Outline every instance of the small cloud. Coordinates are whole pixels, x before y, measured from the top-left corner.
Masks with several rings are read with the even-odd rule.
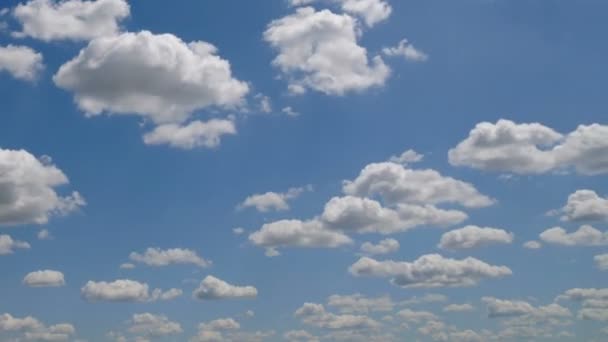
[[[299,116],[300,114],[300,113],[294,110],[291,106],[287,106],[282,109],[282,112],[288,116],[294,118]]]

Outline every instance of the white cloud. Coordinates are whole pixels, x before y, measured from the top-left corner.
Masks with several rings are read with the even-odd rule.
[[[508,120],[499,120],[496,124],[485,122],[477,124],[466,139],[449,151],[449,160],[452,165],[465,166],[483,170],[502,172],[510,172],[520,174],[537,174],[564,169],[573,168],[579,173],[585,175],[594,175],[608,172],[608,126],[596,124],[578,126],[576,130],[564,136],[554,130],[539,123],[525,124],[518,124]]]
[[[538,249],[542,248],[542,244],[540,242],[536,241],[528,241],[523,244],[524,249],[525,248],[530,249]]]
[[[451,203],[458,204],[472,208],[485,207],[493,204],[494,200],[478,192],[473,185],[450,177],[445,177],[436,171],[431,169],[423,170],[408,169],[401,165],[389,162],[373,163],[366,166],[354,181],[344,181],[343,190],[347,195],[368,196],[380,195],[384,201],[392,204],[401,203],[428,204]]]
[[[134,314],[131,319],[130,322],[129,332],[142,335],[148,337],[158,337],[179,334],[183,331],[179,323],[171,321],[165,315],[157,315],[149,313],[143,313],[141,314]]]
[[[341,95],[353,91],[362,91],[371,87],[383,85],[390,74],[390,69],[384,63],[380,56],[373,57],[371,64],[368,58],[366,49],[357,43],[360,33],[360,29],[356,20],[347,14],[337,15],[328,10],[316,11],[311,7],[297,8],[295,13],[271,22],[264,34],[264,39],[280,53],[273,61],[273,65],[281,70],[282,74],[288,79],[290,89],[292,93],[304,93],[307,88],[331,95]],[[354,6],[363,1],[346,0]]]
[[[7,313],[0,315],[0,332],[16,332],[23,333],[23,339],[18,338],[14,341],[20,341],[24,340],[31,341],[67,341],[72,338],[76,331],[73,325],[68,323],[63,323],[47,326],[34,317],[30,316],[19,318],[15,317]]]
[[[240,324],[232,318],[225,318],[221,319],[217,319],[209,322],[199,324],[199,330],[235,330],[240,329]]]
[[[424,311],[414,311],[410,309],[405,309],[398,312],[397,314],[400,318],[406,322],[416,323],[417,324],[426,321],[437,321],[439,318],[434,314],[430,312]]]
[[[556,212],[564,215],[560,218],[564,221],[608,221],[608,198],[601,198],[595,191],[583,189],[584,190],[578,190],[570,195],[565,206]]]
[[[479,227],[471,225],[462,228],[450,231],[443,234],[438,247],[442,249],[468,249],[481,247],[498,244],[509,244],[513,242],[513,234],[501,229],[485,227]]]
[[[66,215],[84,205],[86,201],[76,192],[63,198],[55,192],[55,188],[69,183],[67,176],[51,162],[49,157],[36,158],[25,150],[10,150],[0,149],[0,168],[2,172],[0,176],[0,225],[43,224],[47,223],[50,217],[54,215]]]
[[[136,265],[135,265],[131,263],[124,263],[120,265],[120,269],[132,269],[136,268]]]
[[[283,335],[284,339],[289,342],[320,342],[319,338],[304,330],[292,330],[285,332]]]
[[[155,289],[150,293],[148,284],[128,279],[120,279],[112,282],[107,282],[103,281],[99,282],[89,281],[81,288],[81,295],[85,300],[93,302],[103,301],[116,302],[146,302],[159,300],[167,300],[175,298],[177,293],[181,294],[181,290],[173,289],[163,293],[160,289]]]
[[[0,331],[13,331],[32,330],[41,328],[44,325],[34,317],[29,316],[22,318],[13,317],[11,314],[5,313],[0,316]]]
[[[504,300],[491,297],[483,297],[482,300],[487,306],[488,312],[488,317],[492,318],[522,316],[531,316],[537,319],[543,319],[553,317],[560,318],[569,317],[573,314],[566,308],[554,303],[544,306],[535,307],[527,302],[519,300]]]
[[[585,320],[601,321],[604,322],[608,321],[608,309],[604,308],[584,308],[580,310],[579,309],[578,316],[579,318]]]
[[[31,247],[29,243],[12,239],[12,237],[8,235],[2,234],[0,237],[0,255],[6,255],[14,253],[14,249],[28,249]]]
[[[293,118],[297,117],[301,114],[298,112],[290,106],[289,106],[282,108],[282,112],[286,115]]]
[[[414,163],[419,162],[424,158],[424,155],[420,154],[415,151],[411,149],[408,149],[398,156],[392,156],[389,160],[390,162],[403,165],[406,166],[406,165]]]
[[[120,30],[119,22],[129,16],[130,10],[128,3],[124,0],[100,0],[92,1],[70,0],[61,1],[47,0],[31,0],[27,3],[19,4],[13,11],[14,18],[23,26],[22,31],[12,33],[19,38],[27,36],[45,41],[60,40],[89,40],[97,37],[114,35]]]
[[[327,312],[322,304],[306,303],[295,312],[295,316],[301,319],[304,323],[322,328],[331,329],[361,329],[376,328],[380,327],[380,323],[367,316],[361,315],[350,315],[352,314],[338,315],[333,313]]]
[[[395,285],[408,288],[466,287],[476,285],[482,280],[488,278],[500,278],[511,275],[512,271],[507,266],[495,266],[471,257],[461,260],[445,258],[437,254],[429,254],[420,257],[412,262],[402,262],[389,260],[385,261],[378,261],[364,256],[351,266],[348,271],[355,276],[382,277],[391,278],[391,282]]]
[[[409,299],[400,302],[401,305],[414,305],[418,304],[435,303],[445,302],[448,301],[448,297],[444,295],[440,294],[436,294],[430,293],[432,294],[427,294],[421,297],[415,296]]]
[[[194,251],[189,249],[175,248],[164,250],[159,249],[161,248],[149,248],[142,254],[132,252],[129,257],[133,261],[143,263],[149,266],[159,267],[172,265],[175,264],[192,264],[201,267],[207,267],[211,265],[211,262],[202,258]]]
[[[353,313],[366,314],[372,312],[385,312],[392,311],[395,304],[389,296],[384,296],[373,298],[367,297],[360,294],[356,294],[352,295],[333,295],[328,298],[328,306],[335,307],[342,313]]]
[[[232,230],[235,235],[241,235],[245,233],[246,232],[244,228],[240,227],[236,227],[238,228],[233,228]]]
[[[594,260],[598,268],[599,269],[603,271],[606,270],[608,270],[608,254],[603,254],[599,255],[594,256]]]
[[[291,188],[286,192],[282,193],[272,192],[268,192],[261,194],[255,194],[247,197],[237,208],[245,208],[254,207],[258,212],[280,211],[289,210],[289,206],[288,201],[298,197],[305,191],[311,191],[311,186],[303,187]]]
[[[470,304],[466,303],[464,304],[451,304],[444,307],[443,310],[445,312],[468,312],[473,311],[476,309]]]
[[[367,26],[371,27],[378,23],[388,19],[392,12],[392,8],[387,1],[383,0],[326,0],[340,5],[343,11],[361,17],[365,22]],[[290,4],[293,6],[300,6],[312,4],[313,2],[317,2],[320,0],[290,0]]]
[[[21,80],[31,81],[35,80],[44,68],[43,59],[42,54],[35,51],[29,47],[23,46],[7,45],[9,46],[0,46],[0,71],[5,71],[9,73],[14,77]]]
[[[252,286],[238,286],[232,285],[222,280],[212,276],[208,276],[203,279],[198,288],[194,290],[193,295],[196,299],[205,300],[234,299],[241,298],[254,298],[257,296],[258,292],[256,288]]]
[[[31,272],[26,275],[23,280],[23,284],[32,287],[57,287],[65,285],[64,273],[52,270],[41,270],[39,271]]]
[[[377,244],[369,243],[371,242],[366,242],[361,245],[361,252],[367,255],[371,255],[388,254],[399,250],[400,246],[399,242],[394,239],[384,239]]]
[[[177,124],[163,124],[156,127],[150,132],[146,133],[143,137],[144,143],[150,145],[161,145],[165,144],[175,148],[186,149],[192,149],[197,147],[214,148],[220,145],[222,136],[227,135],[235,135],[237,132],[233,121],[220,119],[212,119],[207,122],[196,120],[182,126]]]
[[[576,231],[572,233],[569,233],[564,229],[560,227],[556,227],[546,230],[540,234],[540,239],[546,243],[568,246],[604,246],[608,245],[608,232],[602,232],[589,225],[583,225]]]
[[[414,47],[407,39],[404,39],[399,42],[397,46],[391,47],[386,47],[382,49],[383,53],[388,56],[400,56],[404,58],[409,61],[418,62],[422,62],[428,60],[428,55]]]
[[[47,229],[41,229],[37,234],[37,238],[40,240],[49,240],[53,239],[53,237]]]
[[[258,101],[258,110],[263,113],[267,114],[272,112],[272,106],[271,99],[267,96],[260,93],[259,93],[254,96],[254,99]]]

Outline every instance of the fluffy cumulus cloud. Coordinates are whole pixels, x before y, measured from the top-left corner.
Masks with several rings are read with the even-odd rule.
[[[197,147],[214,148],[219,146],[224,135],[235,135],[237,132],[234,122],[230,120],[218,119],[212,119],[208,121],[195,120],[183,126],[171,123],[159,125],[143,136],[144,143],[151,145],[168,145],[172,147],[183,149],[192,149]]]
[[[602,254],[600,255],[596,255],[594,258],[597,268],[603,271],[608,270],[608,254]]]
[[[280,211],[289,210],[289,206],[288,201],[298,197],[305,191],[310,191],[312,187],[309,186],[305,187],[301,187],[291,188],[282,193],[272,192],[268,192],[261,194],[255,194],[247,197],[237,208],[247,208],[254,207],[258,212]]]
[[[148,248],[144,253],[140,254],[141,253],[132,252],[129,257],[133,261],[145,264],[149,266],[159,267],[172,265],[175,264],[190,264],[202,267],[207,267],[211,265],[211,262],[200,257],[195,251],[188,249],[174,248],[163,250],[159,248]]]
[[[424,157],[424,155],[420,154],[414,150],[410,149],[408,149],[398,156],[393,156],[388,160],[391,162],[403,165],[405,166],[406,165],[416,163],[421,161]]]
[[[493,318],[523,316],[531,316],[535,318],[548,318],[552,317],[559,318],[568,317],[572,316],[571,312],[566,308],[558,304],[554,303],[544,306],[540,306],[536,307],[525,301],[517,300],[506,300],[490,297],[483,297],[482,300],[487,306],[488,317]]]
[[[12,34],[21,38],[26,36],[46,41],[59,40],[88,40],[98,37],[116,34],[120,29],[119,22],[129,16],[130,10],[127,0],[95,0],[91,1],[73,0],[56,1],[52,0],[31,0],[17,6],[12,12],[14,17],[22,26],[22,30]]]
[[[355,276],[360,276],[390,278],[392,283],[398,286],[409,288],[467,287],[477,285],[482,279],[499,278],[512,275],[512,271],[507,266],[495,266],[471,257],[461,260],[446,258],[437,254],[429,254],[420,257],[412,262],[404,262],[388,260],[380,261],[367,257],[363,257],[349,267],[349,272]]]
[[[451,164],[459,166],[467,166],[478,169],[492,171],[522,174],[539,174],[556,170],[573,169],[584,175],[592,175],[608,173],[608,126],[597,124],[581,125],[574,131],[566,135],[560,133],[539,123],[520,124],[507,120],[500,120],[496,123],[484,122],[480,123],[470,132],[468,137],[449,151],[449,160]]]
[[[409,61],[418,62],[422,62],[428,60],[428,55],[414,47],[407,39],[404,39],[399,42],[397,46],[391,47],[385,47],[382,51],[385,55],[390,56],[398,56],[404,58]]]
[[[134,314],[129,322],[130,323],[129,332],[143,336],[150,337],[157,337],[180,334],[183,331],[179,323],[171,321],[165,315],[157,315],[149,313],[143,313],[141,314]]]
[[[328,305],[336,308],[342,313],[348,313],[367,314],[373,312],[387,312],[392,311],[395,304],[389,296],[383,296],[374,298],[372,297],[367,297],[361,294],[355,294],[351,295],[333,295],[328,298]]]
[[[290,4],[293,6],[297,6],[308,5],[317,2],[323,1],[340,5],[342,10],[346,12],[362,18],[367,26],[371,27],[378,23],[388,19],[392,12],[392,8],[388,2],[384,0],[290,0]]]
[[[499,244],[509,244],[513,242],[513,234],[501,229],[485,227],[479,227],[470,225],[465,227],[448,232],[443,234],[438,247],[442,249],[468,249],[492,245]]]
[[[560,213],[564,215],[560,217],[564,221],[608,221],[608,198],[600,197],[595,191],[583,189],[584,190],[578,190],[570,195],[565,206],[554,213]]]
[[[254,298],[257,296],[258,292],[256,288],[252,286],[238,286],[230,284],[222,280],[212,276],[208,276],[203,279],[198,288],[194,290],[193,295],[196,298],[202,300],[214,300],[229,299],[250,298]]]
[[[29,243],[22,241],[15,240],[10,236],[3,233],[0,237],[0,255],[4,255],[13,254],[16,249],[28,249],[31,247]]]
[[[306,303],[295,312],[295,316],[301,319],[306,324],[327,329],[372,329],[380,327],[382,325],[375,320],[365,315],[339,314],[335,314],[327,311],[322,304]]]
[[[400,246],[399,242],[394,239],[384,239],[375,244],[368,242],[363,243],[360,248],[361,252],[367,255],[374,255],[387,254],[395,252],[399,250]]]
[[[0,46],[0,71],[5,71],[9,73],[17,79],[29,81],[35,80],[44,68],[43,59],[43,55],[28,47],[24,46],[6,45],[8,46]]]
[[[549,228],[540,234],[540,239],[546,243],[567,246],[604,246],[608,245],[608,232],[602,232],[591,226],[587,225],[583,225],[576,231],[569,233],[564,229],[560,227]]]
[[[31,316],[21,318],[15,317],[7,313],[0,315],[0,332],[16,333],[20,334],[20,338],[18,338],[14,341],[20,341],[24,340],[29,341],[54,341],[56,342],[73,340],[76,330],[72,324],[66,323],[62,323],[48,326],[37,319]]]
[[[105,301],[112,302],[147,302],[159,300],[171,300],[182,294],[182,291],[178,289],[171,289],[165,292],[159,289],[149,290],[148,284],[128,279],[121,279],[111,282],[107,282],[103,281],[99,282],[89,281],[81,288],[81,294],[84,299],[88,301],[95,302]]]
[[[310,89],[330,95],[341,95],[353,91],[361,91],[369,88],[383,85],[390,74],[390,69],[385,64],[380,56],[373,57],[371,61],[368,57],[367,50],[357,43],[360,33],[360,29],[356,19],[347,14],[336,14],[328,10],[317,11],[311,7],[297,8],[295,13],[271,22],[264,34],[264,39],[274,48],[278,51],[278,55],[273,61],[273,65],[278,68],[289,83],[289,88],[292,93],[302,93]]]
[[[29,273],[25,276],[23,280],[23,284],[32,287],[57,287],[65,285],[64,273],[52,270],[41,270]]]
[[[70,195],[62,197],[54,190],[59,187],[68,184],[68,178],[60,169],[53,165],[49,157],[36,158],[25,150],[12,150],[0,149],[0,200],[0,225],[43,224],[47,223],[52,215],[65,215],[86,204],[78,192],[74,192]]]

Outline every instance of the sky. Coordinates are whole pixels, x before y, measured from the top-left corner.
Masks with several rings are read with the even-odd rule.
[[[0,24],[0,341],[237,341],[604,341],[608,339],[608,130],[605,89],[608,80],[605,1],[528,0],[269,0],[263,1],[9,0],[1,3]]]

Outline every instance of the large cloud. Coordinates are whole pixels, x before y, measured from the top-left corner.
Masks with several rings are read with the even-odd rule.
[[[499,244],[509,244],[513,242],[513,234],[501,229],[485,227],[479,227],[470,225],[465,227],[448,232],[443,234],[438,247],[444,249],[467,249]]]
[[[579,174],[590,175],[608,173],[608,126],[596,124],[588,125],[581,125],[574,131],[564,136],[560,133],[539,123],[520,124],[507,120],[499,120],[495,124],[487,122],[480,123],[470,132],[468,137],[448,152],[451,165],[466,166],[483,170],[524,174],[538,174],[556,170],[574,168]]]
[[[31,247],[29,243],[22,241],[15,240],[9,235],[2,234],[0,237],[0,255],[5,255],[14,253],[14,249],[28,249]]]
[[[540,239],[547,243],[568,246],[604,246],[608,245],[608,232],[602,232],[591,226],[587,225],[583,225],[576,232],[569,233],[564,229],[560,227],[556,227],[546,230],[540,234]]]
[[[9,45],[7,46],[0,46],[0,71],[6,71],[16,78],[21,80],[32,81],[36,79],[41,71],[44,69],[43,59],[43,55],[26,46],[21,46]]]
[[[380,56],[374,57],[370,64],[366,49],[357,43],[360,33],[357,21],[352,17],[346,14],[341,15],[335,14],[328,10],[316,11],[312,7],[297,8],[295,13],[271,22],[264,34],[264,39],[278,51],[278,55],[273,61],[273,65],[280,69],[282,73],[289,81],[289,88],[292,93],[304,93],[308,88],[330,95],[342,95],[351,91],[360,91],[376,86],[382,86],[390,74],[390,69],[384,63]]]
[[[57,287],[65,285],[65,281],[63,273],[58,271],[50,270],[42,270],[29,273],[24,277],[23,282],[26,285],[32,287]]]
[[[215,300],[226,299],[249,298],[254,298],[257,296],[258,292],[256,288],[252,286],[240,286],[232,285],[222,280],[212,276],[208,276],[203,279],[198,288],[194,290],[193,295],[196,298],[202,300]]]
[[[556,212],[564,214],[561,218],[564,221],[608,221],[608,199],[600,197],[595,191],[585,189],[581,190],[578,190],[570,195],[565,206]]]
[[[378,261],[364,256],[349,267],[349,272],[355,276],[361,276],[391,278],[391,282],[399,286],[408,288],[464,287],[477,285],[481,280],[488,278],[499,278],[511,275],[512,271],[507,266],[495,266],[471,257],[461,260],[445,258],[437,254],[429,254],[420,257],[412,262],[402,262],[389,260],[385,261]]]
[[[119,22],[129,16],[130,10],[127,0],[95,0],[91,1],[71,0],[58,1],[52,0],[32,0],[26,3],[20,4],[13,10],[13,15],[23,27],[21,32],[14,32],[13,35],[20,37],[27,36],[45,41],[60,40],[87,40],[102,36],[113,35],[119,31]]]
[[[169,300],[181,295],[182,291],[178,289],[173,289],[163,292],[159,289],[155,289],[150,292],[148,284],[128,279],[122,279],[111,282],[100,282],[88,281],[81,289],[81,295],[85,300],[93,302],[103,301],[116,302],[146,302],[160,300]]]
[[[65,215],[75,210],[79,207],[85,205],[84,200],[77,191],[68,196],[62,197],[56,193],[55,189],[60,186],[68,184],[68,178],[63,172],[51,163],[50,158],[46,157],[38,159],[24,150],[10,150],[0,149],[0,225],[41,224],[47,223],[52,215]]]
[[[211,262],[202,258],[194,251],[189,249],[175,248],[164,250],[157,248],[149,248],[142,254],[132,252],[129,257],[133,261],[143,263],[149,266],[159,267],[172,265],[173,264],[192,264],[201,267],[207,267],[211,265]]]

